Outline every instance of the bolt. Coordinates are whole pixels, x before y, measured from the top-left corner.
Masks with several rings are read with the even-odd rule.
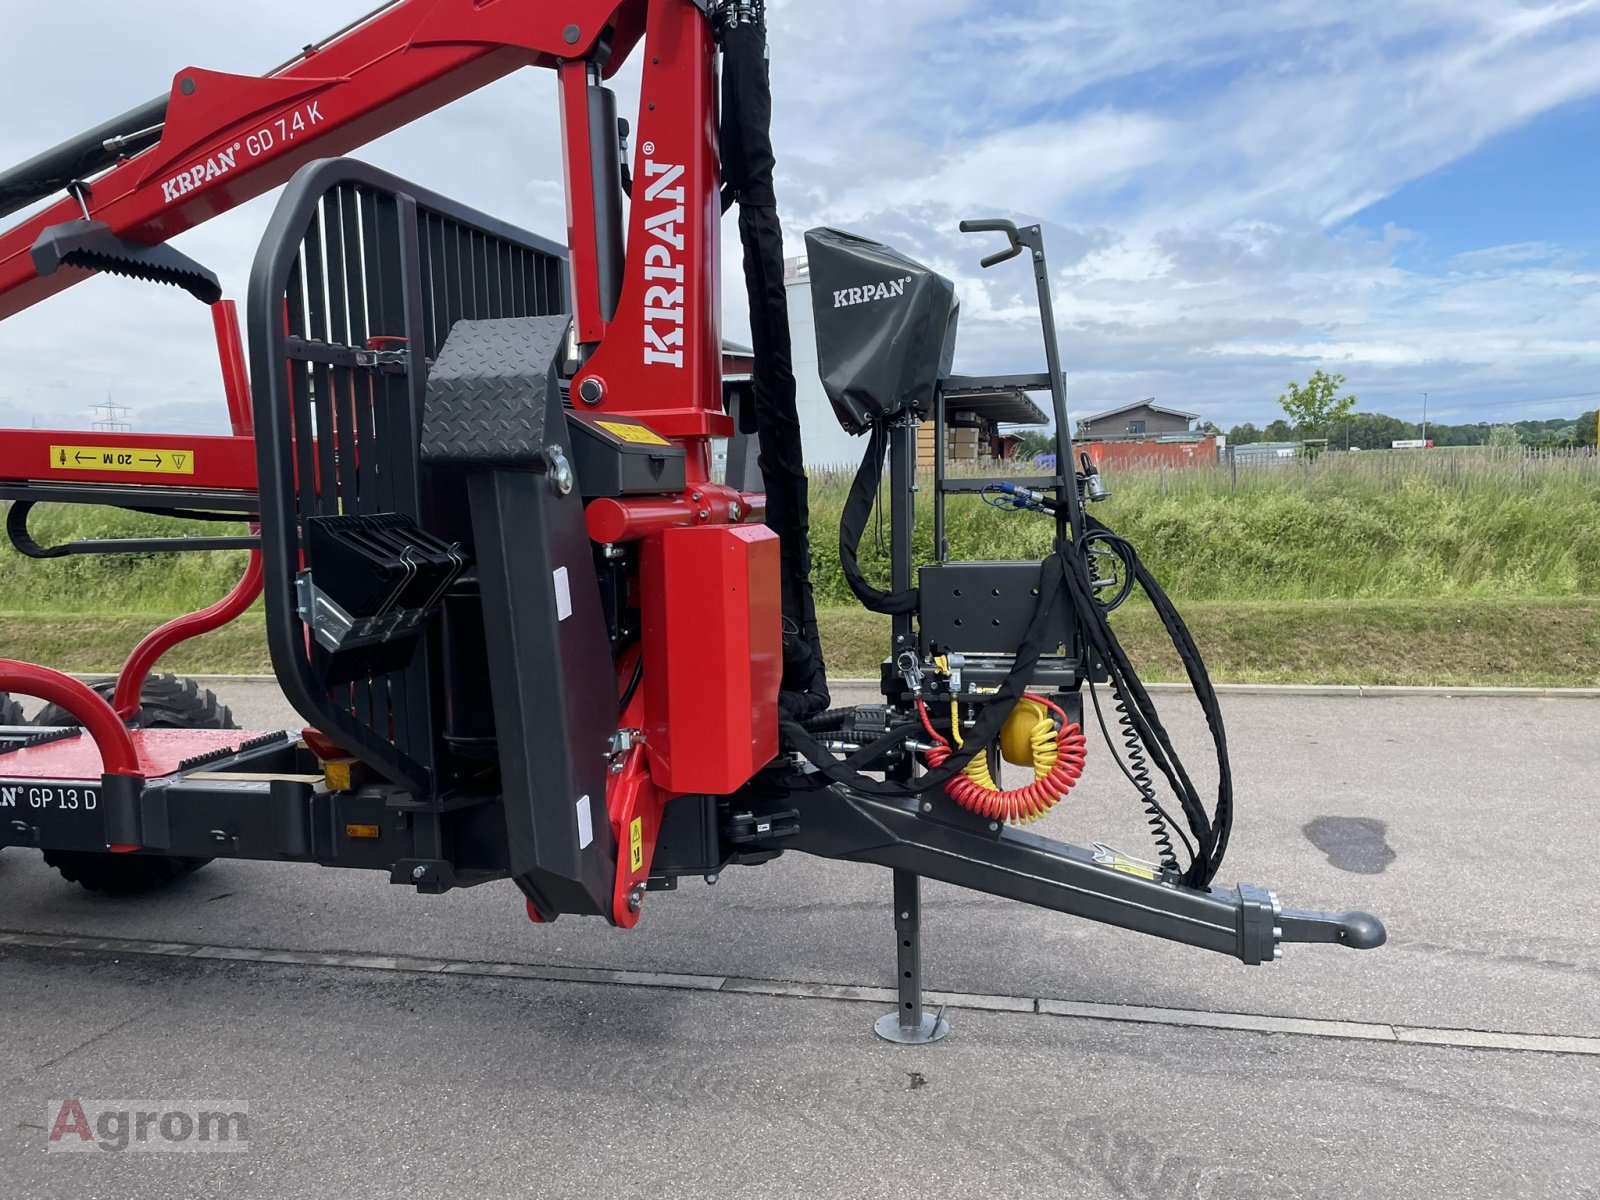
[[[933,805],[931,801],[924,801],[921,806],[921,810],[926,813],[931,813],[933,810]]]
[[[559,494],[564,496],[570,494],[574,485],[574,477],[570,464],[564,454],[562,447],[553,444],[547,451],[547,458],[550,465],[552,485]]]
[[[1282,945],[1274,945],[1273,950],[1273,956],[1274,960],[1280,960],[1283,956],[1283,949]]]
[[[737,522],[741,520],[742,516],[742,508],[738,502],[734,502],[730,504],[729,516],[731,521]]]
[[[700,509],[698,512],[698,518],[705,521],[709,515],[708,509]]]
[[[711,873],[704,876],[705,883],[712,886],[716,885],[720,877],[719,873]]]
[[[697,503],[701,501],[702,497],[702,492],[696,491],[691,494],[692,501]]]
[[[990,822],[988,827],[991,832],[998,832],[1000,828],[999,822]]]
[[[412,879],[418,881],[423,880],[427,874],[427,868],[421,864],[412,869]]]
[[[570,45],[575,45],[579,40],[581,35],[579,27],[575,24],[568,24],[563,31],[563,40]]]
[[[631,913],[638,913],[642,906],[644,891],[643,885],[635,885],[629,894],[628,901],[628,908]]]
[[[1277,927],[1275,926],[1272,931],[1272,935],[1275,940],[1281,940],[1283,936],[1283,931],[1281,927]]]

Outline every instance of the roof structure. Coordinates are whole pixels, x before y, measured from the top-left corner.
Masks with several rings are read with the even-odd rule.
[[[970,411],[982,419],[1008,424],[1025,425],[1043,425],[1048,423],[1048,417],[1020,386],[1000,386],[996,387],[947,387],[942,390],[943,403],[946,411]]]
[[[1087,425],[1139,409],[1146,409],[1166,415],[1192,420],[1200,419],[1198,414],[1156,404],[1153,397],[1080,418],[1080,424]]]

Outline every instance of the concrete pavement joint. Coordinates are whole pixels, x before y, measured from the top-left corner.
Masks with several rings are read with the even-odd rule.
[[[897,996],[893,989],[869,986],[781,981],[683,973],[459,961],[416,957],[221,946],[116,938],[94,938],[0,930],[0,944],[45,949],[381,971],[409,974],[520,978],[540,982],[653,988],[855,1003],[895,1003]],[[1189,1028],[1518,1052],[1600,1056],[1600,1037],[1455,1029],[1375,1022],[1277,1016],[966,993],[927,992],[925,1003],[966,1010]]]

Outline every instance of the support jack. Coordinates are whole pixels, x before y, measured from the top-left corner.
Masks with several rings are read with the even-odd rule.
[[[912,872],[894,870],[893,884],[897,941],[897,1009],[876,1019],[874,1030],[881,1038],[899,1044],[918,1045],[940,1041],[950,1032],[943,1006],[933,1015],[923,1009],[920,949],[920,877]]]

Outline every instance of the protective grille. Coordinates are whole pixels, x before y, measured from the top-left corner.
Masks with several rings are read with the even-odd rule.
[[[252,272],[249,313],[269,644],[286,693],[302,715],[398,782],[423,794],[432,790],[441,755],[437,634],[425,634],[417,653],[402,667],[329,687],[326,652],[304,636],[293,583],[305,563],[304,522],[310,516],[400,514],[451,541],[460,514],[449,480],[432,480],[419,467],[418,443],[428,366],[457,320],[566,313],[564,248],[352,160],[327,160],[304,167],[288,185],[271,220]]]

